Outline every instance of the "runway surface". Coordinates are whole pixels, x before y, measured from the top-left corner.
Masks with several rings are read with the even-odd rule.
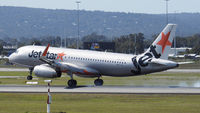
[[[184,73],[200,73],[200,69],[171,69],[163,72],[171,72]],[[29,71],[28,68],[0,68],[0,72],[3,71],[16,71],[20,72],[21,70],[21,72],[25,71]]]
[[[169,72],[182,73],[200,73],[200,69],[170,69],[168,70],[163,72]]]
[[[170,87],[146,87],[140,86],[137,87],[133,86],[103,86],[99,87],[93,86],[80,86],[76,88],[68,88],[64,86],[52,86],[51,88],[51,92],[56,93],[88,93],[113,94],[200,94],[200,88],[184,87],[168,86]],[[0,92],[3,93],[3,92],[8,93],[46,93],[47,91],[47,86],[34,86],[28,85],[0,85]]]
[[[18,72],[29,71],[29,69],[27,68],[0,68],[0,71],[17,71]]]
[[[200,87],[187,87],[171,86],[158,87],[138,86],[103,86],[99,87],[93,86],[80,86],[76,88],[67,88],[64,86],[52,86],[51,89],[52,92],[57,93],[91,93],[116,94],[200,94]],[[47,92],[47,86],[33,85],[0,85],[0,92],[20,93],[43,93]],[[200,73],[200,69],[171,69],[164,72],[168,72],[187,73]],[[28,69],[24,68],[23,69],[17,68],[0,68],[0,71],[28,71]],[[21,76],[1,76],[0,78],[18,78]]]

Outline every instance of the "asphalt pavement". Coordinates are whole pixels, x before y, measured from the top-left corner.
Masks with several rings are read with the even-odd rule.
[[[164,87],[150,87],[136,86],[138,87],[132,86],[99,86],[101,87],[93,86],[79,86],[75,88],[70,88],[63,86],[52,86],[51,88],[51,92],[56,93],[88,93],[112,94],[200,94],[200,88],[188,87],[178,87],[174,86]],[[46,93],[47,91],[47,86],[43,85],[0,85],[0,92],[3,93]]]

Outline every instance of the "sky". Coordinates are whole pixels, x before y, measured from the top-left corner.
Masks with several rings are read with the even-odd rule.
[[[81,1],[80,6],[80,10],[93,10],[91,11],[97,10],[111,12],[127,12],[142,13],[157,14],[161,14],[166,12],[166,1],[162,0],[78,0]],[[76,0],[0,0],[0,6],[12,6],[29,7],[36,8],[55,9],[72,9],[70,10],[77,9],[77,7]],[[193,13],[200,12],[200,6],[199,8],[200,0],[171,0],[167,3],[169,3],[169,13],[171,13],[192,12]]]

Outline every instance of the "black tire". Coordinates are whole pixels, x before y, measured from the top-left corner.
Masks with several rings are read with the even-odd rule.
[[[73,80],[68,80],[68,87],[73,87]]]
[[[75,80],[73,80],[74,84],[74,87],[78,86],[77,85],[77,81]]]
[[[96,79],[94,82],[95,85],[98,86],[102,86],[103,84],[103,80],[101,79]]]
[[[77,81],[72,79],[68,81],[68,86],[71,88],[76,87],[77,83]]]
[[[28,77],[27,75],[27,80],[32,80],[33,77],[29,75]]]

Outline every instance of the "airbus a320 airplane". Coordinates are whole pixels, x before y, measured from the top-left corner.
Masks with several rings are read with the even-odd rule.
[[[63,48],[50,47],[50,44],[46,47],[42,46],[27,46],[21,47],[14,53],[10,55],[9,60],[10,62],[28,67],[30,70],[30,74],[31,75],[27,76],[28,81],[32,79],[32,70],[36,76],[41,77],[45,77],[52,78],[61,77],[61,73],[66,73],[72,78],[68,82],[68,87],[76,87],[77,81],[73,79],[73,74],[83,77],[97,77],[98,79],[95,80],[94,83],[97,87],[103,85],[103,80],[99,77],[104,76],[111,76],[120,77],[142,75],[162,71],[173,68],[178,67],[178,63],[168,60],[168,54],[172,44],[173,39],[175,35],[176,25],[174,24],[168,24],[153,43],[148,49],[147,51],[139,55],[125,54],[106,52],[102,52],[86,50],[71,49]]]

